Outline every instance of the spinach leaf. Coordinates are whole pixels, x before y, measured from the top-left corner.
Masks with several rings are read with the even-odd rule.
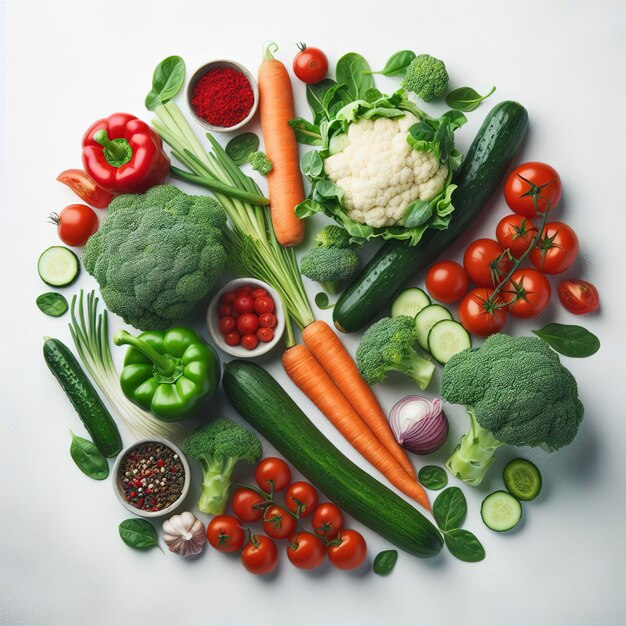
[[[313,123],[318,124],[325,119],[329,119],[328,107],[324,105],[324,96],[327,91],[337,85],[337,83],[331,79],[324,79],[317,83],[307,85],[306,92],[307,101],[313,114]],[[333,94],[337,95],[337,90],[335,90]]]
[[[454,90],[447,94],[445,98],[445,102],[450,108],[466,112],[470,112],[476,109],[482,101],[486,99],[494,93],[496,89],[495,86],[484,96],[482,96],[471,87],[461,87]]]
[[[251,132],[246,132],[236,136],[227,143],[225,150],[227,154],[237,165],[241,165],[247,162],[248,155],[258,150],[259,146],[259,139],[257,135]]]
[[[340,203],[343,201],[344,193],[343,189],[331,181],[326,179],[320,179],[317,183],[314,189],[314,200],[318,201],[323,200],[335,199]]]
[[[185,65],[183,59],[178,56],[170,56],[161,61],[154,71],[151,90],[146,97],[145,102],[146,108],[151,111],[161,105],[166,103],[177,95],[183,85],[185,77]]]
[[[383,576],[387,575],[394,569],[398,556],[398,552],[395,550],[386,550],[379,553],[375,558],[373,564],[373,571],[377,574]]]
[[[416,57],[416,55],[413,51],[407,50],[403,50],[393,54],[386,63],[383,70],[370,73],[377,74],[381,74],[387,76],[392,76],[403,75],[410,64]]]
[[[324,292],[318,292],[315,296],[314,300],[316,305],[319,309],[324,310],[332,309],[335,305],[335,303],[330,303],[328,295]]]
[[[312,216],[322,210],[321,206],[317,202],[310,198],[306,198],[306,199],[295,206],[294,210],[296,214],[300,219],[304,219]]]
[[[36,303],[39,309],[45,314],[54,317],[58,317],[64,314],[68,309],[68,303],[66,299],[62,294],[54,292],[47,292],[37,296]]]
[[[418,474],[419,482],[428,489],[433,490],[439,490],[445,487],[448,482],[447,473],[443,468],[432,465],[428,465],[421,468]]]
[[[369,65],[365,59],[359,53],[350,52],[341,57],[337,63],[336,70],[336,74],[337,82],[342,83],[350,97],[355,100],[364,98],[366,93],[371,89],[375,87],[373,78],[369,73],[371,70]]]
[[[424,224],[432,217],[433,209],[429,201],[421,200],[415,200],[408,205],[405,211],[404,218],[404,226],[407,228],[412,228],[420,226]]]
[[[141,550],[146,550],[154,547],[158,547],[158,540],[156,530],[152,524],[146,520],[135,518],[131,518],[123,521],[119,526],[119,533],[121,538],[125,544],[133,548]]]
[[[314,124],[303,118],[295,118],[287,123],[293,128],[297,142],[308,145],[317,146],[322,145],[322,137],[319,126]]]
[[[318,151],[313,150],[303,154],[300,161],[301,171],[307,178],[312,179],[319,177],[323,171],[323,161]]]
[[[568,325],[556,323],[551,323],[538,330],[532,330],[533,333],[548,343],[553,349],[561,354],[569,357],[580,358],[591,356],[599,350],[600,344],[599,338],[581,326],[575,325]]]
[[[445,542],[451,554],[460,560],[467,562],[477,562],[483,560],[485,556],[485,551],[483,546],[473,533],[463,529],[458,528],[454,528],[443,533]]]
[[[109,468],[107,460],[99,451],[93,442],[76,435],[70,430],[72,438],[70,449],[71,456],[75,463],[82,472],[91,478],[98,480],[103,480],[107,478],[109,474]]]
[[[448,531],[452,529],[458,529],[462,524],[465,518],[467,511],[467,506],[465,497],[460,488],[456,487],[449,487],[442,492],[436,499],[433,508],[433,514],[438,525],[442,531]]]

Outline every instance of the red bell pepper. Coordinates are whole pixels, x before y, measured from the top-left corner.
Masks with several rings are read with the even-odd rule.
[[[164,182],[169,173],[170,161],[163,148],[161,139],[157,133],[144,122],[129,114],[123,113],[116,113],[108,117],[97,121],[88,129],[83,138],[82,158],[85,169],[100,187],[114,194],[129,193],[144,193],[148,188]]]

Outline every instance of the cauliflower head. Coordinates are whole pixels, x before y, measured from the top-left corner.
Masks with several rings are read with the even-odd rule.
[[[377,228],[402,225],[403,216],[408,205],[415,200],[431,201],[444,189],[449,172],[448,164],[442,164],[433,152],[414,150],[407,142],[408,129],[421,120],[413,114],[406,111],[403,117],[363,119],[349,126],[341,151],[326,158],[324,162],[325,175],[344,191],[345,213],[356,222]]]

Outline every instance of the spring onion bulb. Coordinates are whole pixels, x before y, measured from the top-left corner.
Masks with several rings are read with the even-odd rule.
[[[396,403],[392,409],[389,418],[391,428],[398,443],[411,452],[422,455],[430,454],[440,448],[447,438],[449,429],[447,419],[443,411],[441,399],[436,399],[431,402],[427,399],[420,396],[407,396]]]

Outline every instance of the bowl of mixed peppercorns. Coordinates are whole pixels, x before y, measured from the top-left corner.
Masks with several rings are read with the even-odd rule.
[[[189,490],[191,477],[188,462],[179,448],[172,443],[162,439],[155,438],[139,440],[121,452],[114,465],[112,473],[115,493],[123,506],[137,516],[149,518],[162,516],[172,512],[183,502]]]

